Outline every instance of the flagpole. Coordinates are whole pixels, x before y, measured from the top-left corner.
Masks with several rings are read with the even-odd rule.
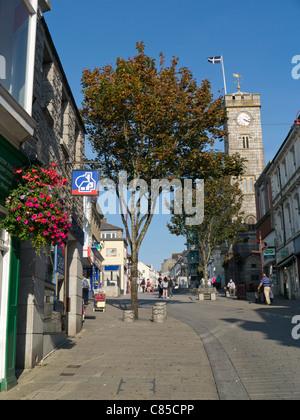
[[[221,55],[222,70],[223,72],[223,79],[224,83],[225,95],[227,95],[226,83],[225,76],[224,65],[223,60],[223,56]]]

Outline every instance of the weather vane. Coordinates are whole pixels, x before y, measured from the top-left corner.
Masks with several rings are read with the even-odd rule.
[[[241,76],[240,74],[234,74],[232,75],[238,79],[238,80],[233,83],[238,83],[238,91],[240,91],[240,84],[239,83]]]

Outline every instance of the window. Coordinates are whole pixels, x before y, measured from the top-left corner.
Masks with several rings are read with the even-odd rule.
[[[30,95],[28,90],[29,84],[32,92],[34,58],[34,37],[30,37],[33,27],[31,24],[31,18],[35,13],[33,6],[29,0],[0,0],[0,49],[1,53],[0,60],[0,81],[3,85],[27,112],[31,113],[32,93]],[[29,75],[32,80],[29,83]],[[30,109],[27,107],[30,102]],[[31,55],[32,60],[28,59]]]
[[[293,147],[291,151],[293,164],[295,170],[296,166],[296,157],[295,148]]]
[[[249,148],[249,137],[247,136],[243,136],[243,148]]]

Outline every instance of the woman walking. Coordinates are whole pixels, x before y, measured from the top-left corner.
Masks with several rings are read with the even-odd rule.
[[[163,277],[165,278],[162,280],[161,284],[163,291],[163,298],[168,298],[168,285],[169,283],[167,277]]]

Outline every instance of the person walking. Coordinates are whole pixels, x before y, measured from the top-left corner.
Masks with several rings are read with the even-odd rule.
[[[150,293],[150,288],[151,284],[149,279],[147,279],[147,292]]]
[[[219,274],[216,279],[216,287],[218,291],[221,287],[221,284],[222,278]]]
[[[90,283],[88,278],[86,274],[83,274],[82,279],[82,295],[85,306],[86,305],[88,304],[88,300],[89,292],[91,289]]]
[[[162,284],[161,286],[162,280],[161,274],[158,279],[158,284],[159,298],[161,298],[163,293]]]
[[[173,281],[169,276],[168,278],[168,294],[170,298],[173,298]]]
[[[143,293],[145,292],[145,279],[143,278],[141,282],[141,285]]]
[[[272,281],[267,277],[265,273],[263,273],[263,276],[260,283],[258,287],[258,292],[263,285],[264,289],[264,293],[267,305],[271,305],[270,294],[272,283]]]
[[[167,300],[168,296],[168,285],[169,285],[167,277],[164,277],[164,278],[161,283],[162,288],[163,292],[163,299],[166,298]]]

